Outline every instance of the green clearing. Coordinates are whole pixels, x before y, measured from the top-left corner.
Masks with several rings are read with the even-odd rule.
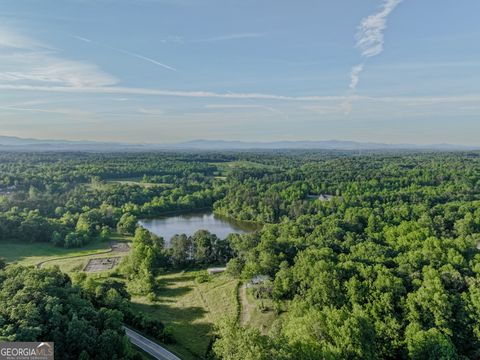
[[[172,327],[173,333],[177,343],[165,346],[186,360],[203,358],[209,346],[212,331],[214,326],[223,316],[236,316],[238,311],[237,292],[238,281],[223,274],[211,276],[208,282],[198,283],[195,279],[202,271],[188,271],[184,272],[164,274],[158,277],[160,287],[158,299],[150,303],[145,297],[132,297],[134,309],[141,311],[159,320]]]
[[[238,168],[259,169],[270,169],[275,168],[271,165],[269,165],[255,162],[246,160],[236,160],[238,161],[220,162],[210,162],[211,165],[215,165],[222,173],[227,172],[232,169]]]
[[[210,344],[211,336],[214,326],[223,316],[237,316],[239,309],[237,294],[239,282],[223,274],[210,276],[208,282],[200,283],[195,279],[205,271],[185,271],[161,275],[157,278],[160,286],[159,294],[156,300],[151,302],[142,296],[133,296],[132,301],[134,309],[141,311],[171,327],[177,343],[165,346],[185,360],[203,358]],[[116,252],[102,253],[110,249],[110,242],[95,241],[80,249],[69,249],[61,248],[45,243],[0,243],[0,256],[6,259],[10,263],[16,263],[24,265],[35,265],[46,260],[42,267],[59,266],[61,270],[67,273],[82,270],[90,259],[114,256],[122,256],[127,253]],[[250,315],[248,325],[259,328],[263,333],[267,333],[276,317],[273,311],[260,311],[259,301],[248,295]],[[98,280],[110,278],[110,271],[88,273]],[[130,238],[114,235],[111,241],[130,241]]]
[[[109,243],[106,242],[95,241],[80,249],[76,248],[70,248],[70,249],[58,247],[48,243],[26,243],[0,242],[0,256],[10,263],[16,263],[24,265],[34,265],[40,262],[61,257],[72,257],[97,253],[106,251],[110,249]]]
[[[273,303],[271,299],[256,299],[251,293],[250,289],[247,289],[247,300],[250,305],[249,308],[249,316],[246,325],[259,329],[264,335],[268,334],[272,326],[274,321],[278,318],[278,316],[273,309]]]
[[[157,187],[162,187],[166,188],[168,187],[172,187],[172,184],[162,183],[156,183],[142,182],[138,180],[108,180],[107,179],[106,184],[110,184],[115,183],[125,185],[136,185],[141,186],[146,188]]]
[[[117,234],[113,234],[108,241],[103,241],[95,240],[81,248],[64,248],[55,246],[49,243],[31,243],[9,242],[0,242],[0,257],[5,259],[9,263],[15,263],[23,265],[36,265],[41,262],[47,262],[42,266],[59,265],[62,270],[68,272],[72,271],[79,262],[86,262],[89,258],[111,256],[118,256],[119,253],[114,252],[102,254],[110,250],[110,242],[126,242],[131,241],[131,238],[123,236]],[[122,256],[126,253],[120,253]]]
[[[94,251],[86,252],[82,254],[76,253],[70,255],[60,256],[56,256],[42,260],[43,261],[47,261],[41,266],[43,267],[58,266],[64,272],[69,273],[83,270],[90,259],[123,256],[127,255],[127,252],[115,251],[107,252],[110,248],[110,242],[130,242],[132,238],[116,234],[115,234],[110,237],[109,242],[102,242],[105,246],[104,251]],[[103,271],[88,273],[92,275],[101,273],[108,274],[110,270],[105,270]]]
[[[166,189],[171,188],[175,185],[168,183],[157,183],[143,182],[142,179],[136,178],[130,178],[128,179],[107,179],[100,182],[93,183],[89,182],[83,184],[89,189],[95,189],[100,190],[116,184],[126,185],[131,186],[139,186],[145,188],[161,187]]]
[[[111,257],[124,256],[127,254],[124,252],[111,252],[104,254],[93,254],[89,256],[76,257],[70,258],[72,257],[65,258],[49,261],[41,267],[46,267],[59,266],[60,270],[66,273],[71,273],[77,271],[82,271],[85,267],[90,259]],[[104,271],[89,272],[86,274],[92,275],[102,273],[107,273],[111,270],[102,270]]]

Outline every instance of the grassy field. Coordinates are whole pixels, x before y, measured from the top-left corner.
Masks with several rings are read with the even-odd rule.
[[[171,327],[177,344],[165,346],[185,360],[203,358],[209,346],[214,325],[223,317],[228,316],[236,317],[239,312],[238,294],[239,282],[223,274],[211,276],[207,282],[200,283],[195,279],[203,271],[186,271],[164,274],[157,278],[160,289],[156,301],[149,301],[146,297],[134,296],[131,301],[135,310],[141,311]],[[95,241],[80,249],[69,249],[61,248],[45,243],[26,244],[16,243],[0,243],[0,256],[4,258],[10,263],[17,263],[25,265],[34,265],[47,260],[41,267],[46,267],[58,265],[62,271],[69,273],[83,269],[89,259],[114,256],[122,256],[127,253],[110,252],[105,254],[100,253],[110,250],[110,242]],[[260,303],[247,291],[248,309],[249,313],[247,325],[259,328],[263,333],[267,333],[276,317],[273,311],[260,311]],[[99,273],[90,273],[97,278],[109,278],[110,272],[104,271]],[[110,241],[130,241],[131,239],[117,235],[112,237]]]
[[[69,249],[58,247],[48,243],[26,243],[0,242],[0,257],[4,258],[9,263],[17,263],[23,265],[36,265],[41,262],[45,262],[44,266],[59,265],[62,270],[68,272],[77,269],[79,265],[87,262],[89,258],[94,258],[99,257],[125,255],[125,253],[120,253],[113,252],[101,255],[110,249],[110,242],[125,242],[131,241],[131,238],[115,234],[111,236],[109,241],[103,242],[96,240],[79,249],[73,248]]]
[[[238,305],[236,296],[238,281],[230,278],[223,274],[212,276],[208,282],[198,283],[195,279],[199,272],[191,271],[187,272],[173,273],[163,275],[158,278],[160,286],[159,297],[155,302],[149,302],[145,297],[134,297],[132,301],[135,309],[146,313],[172,327],[177,344],[167,346],[184,360],[196,359],[204,356],[208,348],[214,324],[221,318],[225,316],[236,316],[238,309]]]
[[[271,300],[267,299],[263,299],[261,300],[255,299],[251,292],[247,288],[247,300],[250,305],[249,308],[250,313],[247,321],[245,325],[251,326],[259,329],[264,335],[268,334],[272,326],[273,322],[277,319],[278,315],[273,311],[273,304]]]
[[[273,166],[245,160],[237,160],[239,161],[219,162],[211,162],[210,164],[217,166],[218,169],[223,173],[227,172],[230,170],[237,168],[247,168],[252,169],[250,168],[259,169],[269,169],[273,168]]]
[[[141,186],[146,188],[157,187],[163,187],[165,188],[172,187],[172,184],[162,183],[152,183],[144,182],[137,180],[107,180],[106,182],[107,184],[112,183],[117,183],[125,185],[136,185]]]
[[[173,185],[169,183],[157,183],[143,182],[141,178],[130,178],[126,179],[107,179],[97,183],[85,183],[85,187],[92,189],[101,189],[110,185],[114,184],[118,184],[136,186],[140,186],[146,188],[156,187],[171,188]]]
[[[34,265],[42,261],[67,256],[76,256],[88,254],[93,254],[108,250],[110,247],[108,242],[103,242],[95,241],[79,249],[69,249],[58,247],[48,243],[24,243],[0,242],[0,256],[10,263],[14,262],[25,265]]]
[[[67,258],[55,260],[50,261],[42,265],[43,268],[46,268],[54,266],[59,266],[60,270],[66,273],[71,273],[77,271],[82,271],[85,267],[90,259],[100,258],[121,256],[125,256],[127,253],[111,252],[107,254],[95,254],[83,257],[73,258]],[[90,274],[96,274],[100,272],[91,272]],[[102,272],[107,272],[110,270],[103,270]]]

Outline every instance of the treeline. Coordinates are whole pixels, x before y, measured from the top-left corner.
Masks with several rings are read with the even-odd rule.
[[[230,245],[230,237],[224,240],[205,230],[199,230],[191,236],[183,234],[173,236],[168,247],[164,245],[164,240],[141,227],[137,227],[133,241],[131,251],[122,261],[117,272],[128,280],[128,290],[133,293],[146,295],[153,300],[156,293],[161,291],[155,279],[157,275],[167,270],[176,269],[183,269],[213,265],[223,265],[234,256]]]
[[[122,328],[125,315],[114,307],[102,307],[96,308],[88,299],[84,297],[80,288],[72,284],[68,276],[62,273],[57,269],[38,269],[16,266],[9,266],[5,269],[0,271],[0,341],[40,341],[47,339],[55,344],[55,358],[88,360],[89,359],[107,360],[114,359],[142,359],[142,357],[134,352]],[[109,292],[108,298],[113,300],[113,292]]]
[[[98,282],[84,273],[75,273],[72,280],[56,268],[46,269],[37,269],[32,267],[12,266],[6,267],[0,260],[0,341],[40,341],[47,339],[55,343],[55,357],[62,359],[79,359],[83,360],[94,359],[144,359],[132,347],[122,327],[125,324],[165,343],[175,342],[171,329],[162,323],[132,309],[129,294],[124,283],[113,280]]]
[[[152,319],[143,313],[134,311],[131,305],[131,296],[127,289],[125,282],[108,279],[104,281],[98,282],[91,277],[87,277],[84,272],[74,273],[74,284],[79,287],[82,297],[90,301],[95,307],[100,309],[105,308],[117,310],[123,314],[123,323],[133,328],[164,343],[174,343],[175,339],[170,328],[158,320]]]
[[[128,292],[144,294],[153,298],[161,291],[155,279],[163,270],[220,265],[228,261],[227,273],[247,281],[257,275],[267,275],[272,279],[257,296],[268,298],[278,316],[268,335],[230,321],[219,326],[212,356],[227,360],[242,359],[480,359],[480,256],[477,246],[480,241],[480,153],[412,153],[296,152],[279,152],[211,154],[128,154],[0,155],[1,184],[0,191],[0,239],[8,241],[52,241],[61,246],[80,246],[91,239],[108,236],[111,231],[134,235],[133,249],[117,271],[128,280],[126,287],[106,283],[104,290],[79,279],[77,288],[66,281],[66,287],[91,304],[97,313],[103,306],[120,310],[125,320],[168,342],[169,332],[161,325],[132,315],[122,304],[128,303]],[[226,242],[207,232],[175,236],[167,248],[163,240],[136,226],[139,217],[212,206],[216,212],[233,218],[263,223],[263,229],[258,233],[230,236]],[[18,331],[2,324],[23,324],[0,310],[1,331]],[[97,323],[95,333],[84,324],[85,334],[96,334],[93,350],[99,345],[103,323]],[[4,299],[22,292],[22,274],[17,285],[9,287]],[[134,177],[141,183],[110,183],[108,179],[130,179]],[[12,272],[4,282],[16,276],[8,267],[3,273]],[[33,304],[23,307],[35,314]],[[6,309],[16,306],[5,302]],[[35,293],[35,287],[25,292]]]
[[[110,233],[120,229],[120,233],[133,235],[134,229],[130,224],[124,225],[125,216],[129,220],[159,215],[167,212],[193,210],[203,208],[211,208],[214,202],[223,196],[223,190],[221,186],[214,185],[217,168],[209,163],[210,157],[193,161],[184,155],[166,154],[5,154],[0,154],[0,206],[0,241],[51,242],[58,246],[71,247],[80,247],[95,239],[107,239]],[[114,179],[137,179],[137,181],[114,181]],[[141,184],[148,180],[148,184]]]
[[[231,321],[219,326],[217,340],[212,348],[220,359],[474,359],[480,358],[480,333],[478,323],[480,312],[480,254],[477,248],[480,241],[480,156],[475,153],[463,154],[431,154],[375,155],[352,158],[344,157],[320,163],[306,163],[298,168],[308,192],[336,194],[331,201],[312,200],[304,213],[287,215],[292,206],[288,197],[280,196],[280,208],[288,211],[274,224],[266,225],[260,233],[243,235],[240,241],[230,242],[236,256],[228,264],[228,272],[246,280],[260,274],[273,278],[271,288],[258,294],[273,301],[278,318],[267,337],[254,329],[242,327]],[[270,213],[273,209],[253,206],[249,201],[266,197],[270,189],[289,188],[290,183],[275,182],[269,185],[266,179],[256,177],[241,180],[242,187],[252,193],[250,198],[243,192],[237,198],[221,202],[223,209],[248,209],[258,218]],[[294,181],[287,169],[275,176]]]
[[[480,184],[478,178],[479,156],[474,153],[462,154],[458,153],[394,154],[373,154],[359,157],[355,154],[336,156],[325,153],[299,153],[291,155],[282,154],[276,157],[276,166],[270,155],[262,160],[261,155],[257,160],[261,167],[243,169],[239,168],[231,172],[224,187],[226,188],[225,197],[215,203],[215,212],[242,220],[272,223],[276,223],[286,219],[295,219],[301,216],[318,212],[328,205],[318,199],[320,195],[330,195],[334,199],[346,198],[346,205],[367,203],[372,205],[378,202],[401,206],[406,203],[420,203],[429,206],[456,201],[480,199]]]

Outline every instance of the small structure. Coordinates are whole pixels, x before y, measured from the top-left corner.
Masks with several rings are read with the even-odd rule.
[[[321,194],[320,194],[318,198],[318,200],[322,201],[323,202],[330,201],[332,200],[334,196],[333,195]]]
[[[253,296],[257,299],[271,299],[273,291],[273,283],[271,277],[267,275],[255,275],[251,280],[245,287],[249,288]]]
[[[257,275],[255,276],[254,276],[246,286],[248,287],[246,288],[250,288],[257,285],[261,285],[265,283],[266,282],[271,280],[270,276],[266,275]]]
[[[209,275],[215,275],[213,274],[224,273],[222,272],[226,271],[226,267],[216,267],[212,268],[208,268],[207,271]]]
[[[0,195],[9,195],[13,193],[16,189],[16,186],[14,185],[10,186],[4,187],[0,187]]]

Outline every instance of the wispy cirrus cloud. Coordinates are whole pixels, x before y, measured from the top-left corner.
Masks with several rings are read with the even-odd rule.
[[[148,108],[140,107],[139,109],[138,107],[138,112],[141,114],[157,116],[166,114],[164,113],[166,112],[162,109],[154,108]]]
[[[387,27],[387,21],[388,17],[393,11],[403,0],[383,0],[381,10],[363,19],[362,20],[355,35],[356,43],[356,47],[360,49],[362,57],[366,59],[376,56],[383,52],[384,46],[384,32]],[[360,76],[364,69],[365,63],[361,63],[352,67],[350,74],[350,81],[349,88],[351,93],[355,93],[360,80]],[[347,114],[351,111],[352,104],[352,99],[351,98],[341,105]]]
[[[264,100],[281,101],[304,102],[323,102],[335,104],[350,99],[356,101],[376,102],[387,103],[401,103],[413,105],[418,105],[444,103],[468,103],[472,102],[476,103],[480,102],[480,94],[470,94],[446,96],[399,96],[395,97],[389,96],[383,97],[361,96],[357,95],[339,96],[323,96],[319,95],[303,96],[288,96],[275,94],[255,93],[237,93],[231,92],[223,93],[204,91],[177,91],[147,88],[124,87],[118,86],[89,87],[57,86],[40,86],[9,84],[0,84],[0,90],[34,91],[60,93],[112,94],[123,95],[138,95],[170,97],[201,98],[243,100]],[[259,105],[250,104],[238,105],[232,104],[232,106],[261,106]],[[229,106],[220,104],[217,106]]]
[[[4,26],[0,26],[0,48],[19,49],[33,50],[35,49],[42,48],[46,49],[50,48],[44,44],[40,42],[18,33],[9,28]]]
[[[356,47],[360,49],[362,57],[367,59],[378,55],[383,51],[384,45],[384,31],[387,25],[387,19],[391,12],[404,0],[384,0],[383,5],[380,11],[363,19],[355,36],[356,40]],[[355,91],[360,79],[360,75],[364,68],[364,63],[352,67],[351,73],[351,80],[349,86],[351,90]]]
[[[84,42],[90,43],[93,41],[89,39],[81,36],[75,35],[71,35],[72,37],[76,39]]]
[[[351,79],[349,87],[351,90],[355,90],[358,84],[360,75],[363,70],[364,64],[360,64],[353,67],[352,67],[350,75],[350,79]]]
[[[363,19],[358,29],[356,36],[356,45],[361,51],[363,57],[368,58],[378,55],[383,51],[384,41],[384,30],[386,29],[387,19],[390,14],[403,0],[384,0],[382,9],[378,12]]]
[[[4,110],[19,111],[29,112],[40,113],[56,114],[67,115],[71,116],[74,115],[89,115],[89,113],[68,108],[64,109],[62,108],[50,109],[36,108],[32,107],[28,108],[28,107],[6,106],[0,106],[0,109]]]
[[[159,61],[149,57],[133,52],[123,49],[104,44],[84,37],[76,35],[71,36],[76,39],[87,43],[91,43],[120,53],[134,57],[138,59],[146,61],[163,68],[172,71],[177,71],[177,69],[171,66]]]
[[[95,64],[61,58],[52,54],[40,52],[29,52],[17,53],[6,55],[0,55],[0,80],[3,84],[8,85],[68,86],[75,87],[106,86],[115,85],[118,81],[116,78],[100,70]]]
[[[52,86],[75,87],[94,87],[109,86],[117,84],[118,80],[114,77],[102,71],[94,64],[88,62],[72,60],[59,56],[57,50],[34,39],[24,35],[13,29],[4,27],[0,27],[0,80],[3,86],[9,87],[24,86]]]
[[[255,93],[236,93],[230,92],[224,93],[205,91],[177,91],[147,88],[124,87],[118,86],[84,86],[80,87],[66,86],[47,86],[12,84],[0,84],[0,90],[36,91],[66,93],[81,93],[104,94],[118,94],[164,96],[179,97],[202,98],[244,99],[261,100],[274,100],[297,101],[336,101],[345,99],[345,96],[290,96],[273,94]]]

